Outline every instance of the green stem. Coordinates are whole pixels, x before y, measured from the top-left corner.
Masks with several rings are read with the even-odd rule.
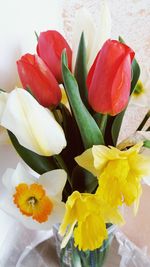
[[[100,129],[104,137],[107,121],[107,116],[108,118],[107,114],[102,114],[101,119],[99,126]]]
[[[57,110],[55,109],[53,109],[53,113],[55,118],[57,122],[61,125],[62,121],[61,120]]]
[[[150,117],[150,111],[148,111],[143,120],[137,129],[137,131],[138,131],[142,130],[147,121]]]
[[[54,155],[53,157],[57,162],[60,168],[65,170],[67,173],[67,178],[70,185],[72,188],[71,180],[71,176],[70,178],[69,173],[66,165],[63,159],[60,155]]]

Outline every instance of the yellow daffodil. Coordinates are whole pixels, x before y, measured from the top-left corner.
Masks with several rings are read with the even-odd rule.
[[[32,95],[25,90],[20,88],[15,88],[12,92],[8,94],[0,92],[0,125],[9,130],[16,136],[18,140],[21,145],[36,153],[40,155],[46,156],[50,156],[55,154],[59,154],[66,145],[66,141],[64,133],[61,127],[54,118],[53,113],[39,104]]]
[[[0,208],[7,213],[11,215],[25,225],[27,228],[41,230],[49,230],[54,223],[59,223],[62,219],[64,215],[65,211],[65,205],[62,201],[62,191],[66,183],[67,175],[65,171],[61,169],[57,170],[50,171],[43,174],[38,178],[34,176],[29,172],[19,163],[16,169],[7,169],[2,178],[3,187],[4,186],[0,196]]]
[[[86,151],[81,155],[76,158],[77,163],[84,168],[88,170],[98,177],[99,185],[96,194],[98,194],[108,203],[114,207],[120,206],[124,203],[130,206],[133,202],[138,201],[141,194],[141,179],[145,177],[150,175],[150,158],[139,153],[143,143],[141,142],[125,151],[121,151],[114,147],[108,147],[100,145],[94,146]]]
[[[107,239],[107,235],[106,222],[118,223],[122,223],[123,221],[122,217],[117,209],[113,209],[106,203],[102,200],[99,195],[90,194],[86,193],[79,193],[78,191],[74,191],[68,199],[66,203],[66,212],[59,231],[62,236],[66,233],[62,243],[62,247],[65,247],[73,232],[75,244],[81,250],[93,250],[100,247],[105,239]]]

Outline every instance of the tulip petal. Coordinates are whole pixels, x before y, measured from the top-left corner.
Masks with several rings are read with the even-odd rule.
[[[4,111],[4,109],[8,98],[8,94],[4,92],[0,92],[0,122]]]
[[[61,201],[62,195],[62,191],[65,185],[67,178],[67,173],[62,169],[58,169],[60,170],[55,170],[45,173],[39,177],[39,183],[43,185],[44,189],[45,187],[48,195],[49,193],[51,196],[59,198]]]
[[[114,79],[112,87],[112,103],[111,112],[113,116],[123,110],[127,105],[130,93],[131,75],[131,59],[129,55],[127,55],[124,59],[122,63],[121,63],[115,76]],[[128,91],[127,89],[128,87]]]
[[[6,129],[0,126],[0,145],[5,145],[8,144],[6,145],[10,144],[10,140]]]
[[[27,54],[23,56],[22,55],[21,59],[17,61],[18,72],[23,86],[26,89],[30,89],[33,95],[34,96],[35,96],[39,103],[45,107],[57,106],[61,99],[61,92],[58,84],[55,78],[52,73],[48,68],[41,58],[36,55]]]
[[[98,54],[96,59],[88,74],[87,81],[88,89],[89,93],[88,98],[89,98],[89,102],[94,110],[103,114],[115,115],[123,110],[127,104],[130,92],[131,76],[131,63],[134,56],[134,52],[127,46],[117,41],[111,40],[107,40]]]
[[[105,41],[109,39],[111,35],[111,16],[107,1],[105,0],[101,9],[100,16],[99,15],[100,20],[98,24],[98,28],[96,30],[95,39],[94,37],[93,45],[91,49],[90,57],[88,61],[88,67],[87,65],[88,70],[89,70],[98,52],[101,48],[105,42]]]
[[[93,23],[92,18],[90,14],[87,9],[83,8],[76,13],[75,22],[73,30],[73,35],[72,33],[73,38],[72,43],[73,50],[72,67],[74,73],[75,66],[78,50],[79,42],[81,37],[82,31],[84,34],[86,48],[86,52],[87,62],[89,59],[91,50],[93,42],[95,31],[95,27]]]
[[[34,152],[40,155],[49,156],[55,154],[59,154],[64,147],[66,146],[66,142],[64,134],[62,129],[59,125],[54,118],[53,114],[48,110],[42,107],[28,92],[23,89],[18,88],[18,89],[13,90],[10,94],[2,117],[1,124],[3,126],[14,133],[18,140],[20,144]]]
[[[51,30],[44,32],[40,33],[40,35],[38,39],[37,52],[37,53],[47,65],[55,77],[58,82],[61,83],[63,82],[61,68],[61,55],[63,50],[66,49],[66,51],[68,58],[68,63],[70,70],[71,68],[71,66],[72,52],[67,42],[63,36],[58,32],[53,30]]]

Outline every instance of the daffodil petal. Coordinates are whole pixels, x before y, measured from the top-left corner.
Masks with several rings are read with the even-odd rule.
[[[48,156],[55,154],[59,154],[66,145],[66,141],[64,133],[60,125],[56,121],[52,113],[47,109],[43,107],[24,89],[19,88],[12,91],[9,95],[1,120],[1,125],[7,129],[13,132],[17,138],[20,144],[29,149],[41,155]]]
[[[67,178],[67,173],[62,169],[57,169],[59,170],[55,170],[42,174],[44,175],[41,175],[38,181],[39,183],[43,185],[44,189],[45,187],[48,195],[49,194],[54,197],[56,197],[61,200],[62,198],[62,191],[65,185]]]
[[[99,174],[99,171],[95,169],[97,168],[94,167],[94,159],[91,147],[90,149],[88,149],[85,151],[80,155],[75,158],[75,159],[79,166],[83,167],[84,168],[92,173],[96,176],[100,175]]]
[[[63,189],[62,186],[58,188],[55,187],[54,180],[51,184],[51,192],[53,192],[53,185],[54,187],[54,192],[56,192],[55,197],[52,196],[54,195],[49,194],[45,194],[45,198],[46,196],[50,201],[52,204],[52,209],[50,213],[47,213],[48,217],[45,221],[41,222],[35,219],[34,218],[33,216],[27,217],[25,213],[20,212],[20,208],[15,204],[19,202],[14,202],[14,193],[16,193],[16,186],[21,184],[34,186],[34,187],[39,185],[43,191],[43,193],[47,189],[44,187],[39,183],[40,179],[33,177],[30,173],[25,170],[23,166],[19,163],[16,169],[15,170],[11,169],[8,169],[4,174],[2,180],[2,187],[0,201],[0,208],[8,214],[19,220],[26,227],[30,229],[43,230],[50,230],[53,224],[61,222],[64,216],[65,210],[65,205],[60,199],[57,194],[57,188],[59,191]],[[40,208],[44,208],[43,207],[39,205],[39,209],[38,211],[38,206],[36,206],[37,211],[36,209],[35,211],[38,216],[39,216],[41,212]],[[34,193],[34,191],[31,193],[38,194],[37,190],[37,186]],[[64,175],[64,170],[60,170],[59,175],[62,172]],[[44,211],[43,215],[46,214],[47,210]],[[59,192],[60,196],[63,193]],[[52,173],[51,177],[53,177],[53,171]],[[62,175],[62,179],[65,180],[63,176]],[[25,187],[28,188],[28,186]],[[42,201],[41,204],[42,205]],[[46,208],[47,209],[47,205]],[[38,214],[39,211],[39,215]]]
[[[37,182],[38,180],[32,176],[32,175],[27,172],[21,163],[18,163],[17,168],[15,170],[11,169],[6,170],[2,178],[3,185],[4,184],[7,189],[7,190],[14,191],[16,186],[21,183],[25,183],[30,184]]]

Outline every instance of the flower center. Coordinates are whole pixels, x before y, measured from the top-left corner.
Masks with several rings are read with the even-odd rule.
[[[34,197],[30,197],[27,201],[28,204],[32,206],[32,208],[36,206],[34,205],[38,202],[36,198]]]
[[[143,94],[145,91],[143,84],[141,81],[138,81],[133,93],[134,96],[137,97]]]
[[[30,185],[28,185],[24,183],[21,183],[23,184],[19,184],[16,188],[16,191],[13,197],[14,203],[23,215],[30,217],[40,223],[45,222],[47,221],[49,216],[51,213],[53,208],[53,204],[49,197],[47,196],[45,191],[41,185],[34,183]]]

